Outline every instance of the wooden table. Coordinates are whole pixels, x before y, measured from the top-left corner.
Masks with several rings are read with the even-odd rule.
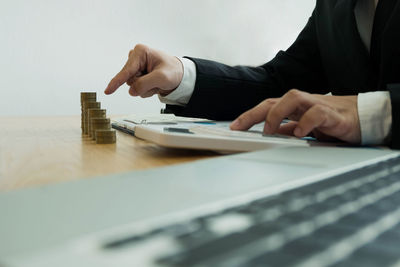
[[[0,117],[0,191],[6,191],[24,187],[50,183],[84,178],[162,166],[192,161],[217,156],[214,152],[187,150],[168,149],[137,139],[130,135],[117,131],[117,143],[109,145],[98,145],[88,137],[81,136],[80,116],[72,117]]]

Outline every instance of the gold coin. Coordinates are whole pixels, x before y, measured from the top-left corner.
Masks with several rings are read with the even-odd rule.
[[[81,101],[85,99],[96,99],[97,93],[95,92],[82,92],[81,91],[80,96]]]
[[[101,104],[100,102],[86,101],[84,102],[83,103],[83,107],[85,112],[88,110],[86,109],[93,108],[100,108]]]
[[[116,142],[115,138],[114,140],[96,140],[96,144],[112,144],[116,143]]]
[[[108,124],[110,123],[110,119],[108,118],[92,118],[91,121],[91,123],[95,124],[104,123],[108,123]]]
[[[95,140],[101,142],[112,141],[116,141],[116,135],[115,130],[109,129],[111,130],[96,130],[95,134],[96,136]]]
[[[114,137],[110,138],[96,138],[96,141],[114,141],[117,139]]]
[[[96,138],[99,137],[103,137],[116,136],[116,131],[113,129],[109,129],[111,130],[97,130],[96,133]]]

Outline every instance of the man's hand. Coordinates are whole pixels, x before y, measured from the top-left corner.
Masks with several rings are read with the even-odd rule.
[[[231,130],[246,130],[255,124],[265,120],[264,132],[267,134],[272,134],[276,133],[292,135],[299,137],[303,137],[313,133],[316,138],[324,140],[334,138],[351,143],[361,143],[361,134],[357,106],[357,96],[332,96],[311,94],[293,89],[280,98],[273,98],[265,100],[255,107],[239,116],[231,125]],[[294,121],[287,124],[279,125],[286,117]]]
[[[129,52],[129,57],[125,65],[122,69],[110,82],[105,90],[105,94],[113,94],[119,87],[125,83],[130,86],[129,93],[133,96],[149,97],[158,93],[164,96],[167,95],[179,86],[183,76],[183,66],[179,59],[173,56],[170,56],[160,51],[155,50],[141,44],[135,46],[135,48]]]

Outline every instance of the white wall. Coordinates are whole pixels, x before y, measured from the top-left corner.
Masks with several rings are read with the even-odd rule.
[[[127,92],[128,88],[125,86],[112,96],[106,96],[102,93],[108,82],[124,63],[129,50],[137,43],[143,43],[176,55],[188,55],[216,60],[230,64],[260,64],[272,58],[278,50],[287,48],[305,24],[315,4],[315,0],[200,0],[196,1],[182,0],[140,0],[70,0],[66,1],[46,0],[0,0],[0,116],[9,115],[61,115],[80,114],[79,92],[83,90],[98,91],[99,99],[110,114],[143,113],[158,112],[161,106],[156,97],[149,99],[132,98]]]

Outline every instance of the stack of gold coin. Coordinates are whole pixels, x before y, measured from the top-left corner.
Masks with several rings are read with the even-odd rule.
[[[91,118],[106,118],[106,110],[104,109],[88,109],[87,113],[88,115],[87,119],[87,123],[86,127],[88,127],[88,133],[92,138],[91,124],[90,122]]]
[[[93,118],[90,120],[91,126],[91,136],[93,140],[95,140],[96,136],[95,134],[97,130],[107,130],[111,129],[110,120],[109,118]]]
[[[96,102],[96,92],[82,92],[80,93],[81,111],[81,125],[82,133],[84,133],[85,126],[84,119],[84,102]]]
[[[88,117],[88,110],[91,109],[100,109],[101,104],[99,103],[101,102],[84,102],[83,106],[84,108],[84,134],[88,135],[89,134],[88,127],[87,127],[89,122]]]
[[[116,143],[116,131],[112,129],[108,129],[110,130],[96,130],[95,135],[97,145],[98,144],[111,144]]]
[[[89,135],[98,144],[111,144],[116,142],[116,134],[115,130],[111,129],[110,119],[106,117],[106,110],[100,108],[101,104],[100,102],[96,102],[96,92],[81,92],[81,126],[83,134]],[[97,135],[96,132],[100,132]]]

